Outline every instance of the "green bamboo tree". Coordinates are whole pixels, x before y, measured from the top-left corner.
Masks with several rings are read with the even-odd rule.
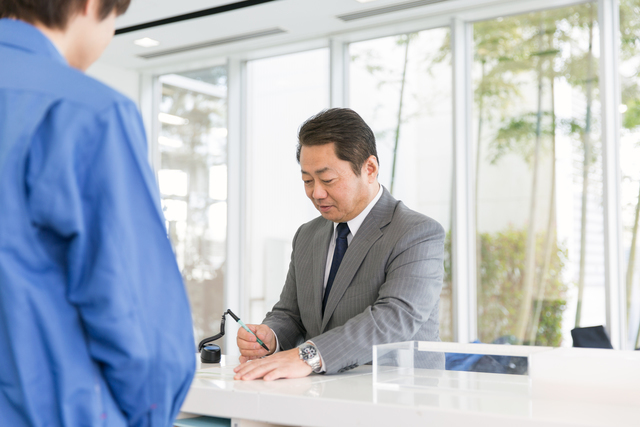
[[[555,78],[552,67],[549,78],[551,99],[551,118],[552,122],[551,127],[551,187],[547,229],[544,247],[543,266],[539,276],[538,287],[538,291],[536,301],[536,309],[531,321],[532,322],[529,335],[529,344],[535,346],[539,323],[546,292],[546,288],[549,281],[549,275],[551,264],[551,259],[556,239],[556,185],[555,181],[556,175],[556,120],[554,103],[555,95]]]
[[[537,197],[539,182],[539,166],[543,150],[543,139],[553,133],[543,127],[543,119],[550,114],[543,107],[544,84],[554,79],[554,63],[559,60],[559,51],[556,45],[568,36],[557,28],[557,21],[563,17],[563,12],[552,11],[548,13],[539,13],[522,16],[518,23],[525,35],[521,38],[513,59],[521,64],[520,68],[526,73],[534,68],[537,82],[537,107],[535,112],[526,112],[519,116],[511,117],[498,131],[495,138],[489,145],[491,162],[495,163],[504,155],[512,152],[520,155],[532,165],[532,184],[529,209],[527,240],[525,247],[525,261],[522,299],[515,331],[518,342],[524,342],[528,325],[530,320],[531,307],[536,289],[543,289],[541,280],[536,281],[536,257]],[[553,243],[550,239],[553,233],[549,228],[554,227],[554,223],[549,223],[547,229],[548,243],[544,246],[545,258],[551,257],[548,253]],[[555,180],[552,180],[551,198],[555,198]],[[555,159],[555,147],[551,147],[551,157]],[[554,207],[554,200],[550,200],[550,206]],[[553,93],[551,93],[551,104],[553,104]],[[550,120],[555,123],[555,116]],[[539,290],[537,294],[541,298]]]
[[[394,134],[394,144],[391,177],[390,187],[389,192],[394,195],[394,188],[396,172],[396,168],[401,127],[403,120],[403,111],[405,91],[407,76],[407,67],[409,59],[409,48],[411,40],[418,35],[414,33],[401,36],[397,39],[397,45],[403,45],[404,49],[403,61],[400,88],[399,101],[397,115],[396,126]]]
[[[528,159],[533,159],[534,167],[533,189],[530,210],[530,218],[525,269],[525,287],[528,291],[523,300],[523,306],[530,307],[534,286],[535,258],[535,225],[536,201],[534,197],[538,183],[537,175],[542,133],[542,120],[544,113],[542,109],[542,95],[543,67],[550,68],[551,57],[557,56],[558,51],[543,48],[543,38],[549,38],[545,29],[546,15],[530,14],[505,19],[481,22],[474,25],[475,61],[479,66],[480,76],[476,81],[475,99],[477,123],[476,166],[476,222],[478,218],[478,201],[481,165],[486,156],[493,163],[503,154],[510,151],[524,150]],[[521,147],[509,146],[509,142],[521,143],[525,140],[531,140],[527,130],[530,121],[530,117],[513,120],[502,131],[498,137],[485,142],[484,128],[494,129],[499,121],[504,121],[509,112],[520,98],[518,83],[520,74],[529,72],[533,68],[537,70],[538,80],[538,112],[535,117],[534,131],[536,144],[532,158],[528,149]],[[484,286],[482,274],[484,268],[482,260],[481,241],[476,239],[477,282],[480,290]],[[517,334],[523,341],[530,308],[519,311],[518,328],[523,330]],[[485,292],[478,291],[478,304],[480,313],[484,312],[483,307],[491,302],[483,300]],[[488,152],[484,155],[483,145],[487,145]],[[555,31],[555,25],[550,25],[550,31]]]
[[[620,5],[621,56],[621,60],[625,62],[634,60],[640,53],[640,14],[638,10],[638,0],[621,0]],[[623,127],[631,131],[640,129],[640,87],[637,80],[633,78],[623,81],[622,87],[622,103],[627,106],[622,122]],[[639,192],[635,207],[631,244],[627,265],[626,278],[626,296],[627,326],[629,330],[633,330],[635,326],[630,324],[631,303],[633,290],[633,280],[635,270],[638,234],[640,218],[640,185]],[[638,325],[635,341],[635,348],[640,347],[640,325]]]
[[[475,201],[474,206],[475,212],[476,230],[479,230],[478,223],[479,187],[482,161],[485,156],[483,150],[485,126],[492,127],[496,119],[502,118],[521,97],[519,86],[515,77],[524,70],[519,62],[512,59],[522,35],[523,28],[517,18],[494,21],[485,21],[474,24],[474,40],[475,50],[474,61],[480,64],[480,76],[476,84],[474,95],[477,117],[475,180]],[[476,238],[476,282],[478,287],[482,287],[482,255],[480,238]],[[484,292],[478,292],[477,304],[480,308],[486,303],[483,299]]]
[[[580,133],[585,151],[585,163],[583,169],[587,175],[593,160],[590,138],[592,119],[591,109],[593,88],[595,80],[593,46],[594,8],[589,5],[571,7],[521,16],[518,23],[526,36],[522,37],[512,60],[522,62],[524,71],[535,70],[538,85],[537,108],[535,112],[526,112],[519,116],[512,117],[504,123],[489,146],[490,158],[493,163],[507,153],[518,153],[532,165],[533,172],[530,208],[525,260],[523,291],[516,329],[517,340],[523,343],[529,323],[529,342],[533,343],[539,319],[539,315],[546,290],[550,253],[555,248],[555,144],[556,122],[553,106],[554,81],[559,75],[584,90],[587,106],[584,125],[579,125],[574,121],[571,131]],[[535,260],[540,258],[536,256],[536,199],[538,180],[538,163],[541,155],[542,143],[546,133],[551,141],[552,176],[546,242],[543,246],[542,266],[539,272]],[[572,46],[575,52],[576,39],[581,38],[586,30],[589,38],[589,48],[581,55],[564,60],[560,53],[561,46]],[[543,85],[546,80],[551,94],[551,109],[550,114],[542,108]],[[581,259],[584,263],[586,243],[586,213],[583,213]],[[535,315],[530,316],[534,293],[538,295]],[[588,180],[583,180],[585,198],[588,190]],[[544,117],[550,117],[550,125],[543,126]],[[584,283],[584,264],[580,276]],[[577,34],[571,30],[585,30]]]
[[[525,265],[524,290],[525,292],[522,299],[520,314],[517,325],[516,336],[520,342],[523,342],[526,331],[527,323],[529,319],[534,290],[535,272],[535,247],[536,227],[538,174],[541,151],[542,127],[542,106],[543,84],[543,57],[539,54],[536,63],[536,72],[538,76],[538,89],[534,153],[533,160],[533,173],[529,217],[529,229],[527,235],[527,240],[525,256],[526,261]],[[542,51],[543,47],[544,22],[541,22],[538,36],[539,42],[538,50]]]
[[[632,328],[630,322],[631,300],[633,288],[633,280],[635,267],[638,233],[640,218],[640,185],[639,192],[635,208],[634,219],[632,230],[632,236],[630,249],[628,258],[625,285],[627,300],[626,306],[627,316],[627,327]],[[630,99],[626,99],[625,94],[627,91],[623,90],[623,102],[627,107],[623,121],[623,127],[631,130],[640,127],[640,99],[634,97]],[[635,348],[640,347],[640,328],[639,326],[635,342]]]
[[[394,42],[402,51],[400,62],[389,62],[389,58],[380,56],[379,52],[374,49],[364,51],[352,56],[352,61],[359,61],[363,63],[364,67],[378,82],[378,88],[390,85],[398,88],[398,101],[393,129],[376,129],[376,135],[379,140],[387,140],[387,135],[391,134],[392,157],[391,176],[389,187],[390,194],[394,194],[396,179],[397,162],[401,137],[402,125],[419,113],[417,111],[406,113],[406,94],[408,65],[412,60],[410,50],[413,41],[419,38],[419,33],[410,33],[396,36]],[[425,58],[417,58],[418,62]]]
[[[589,173],[598,156],[591,135],[595,117],[592,113],[593,103],[598,81],[596,72],[597,68],[597,59],[594,54],[593,44],[594,40],[594,28],[597,24],[595,18],[597,12],[596,5],[588,3],[574,7],[577,13],[568,15],[567,21],[572,28],[579,29],[587,32],[588,42],[587,49],[580,54],[575,55],[563,64],[562,74],[572,86],[583,90],[585,96],[586,104],[584,119],[574,119],[568,122],[570,131],[581,138],[583,154],[582,175],[581,234],[578,283],[578,294],[576,310],[575,326],[579,328],[582,314],[582,306],[586,273],[587,222],[588,211]],[[577,41],[571,45],[574,51],[578,51],[580,47]]]

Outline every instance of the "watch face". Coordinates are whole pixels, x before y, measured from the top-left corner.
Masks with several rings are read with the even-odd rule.
[[[303,356],[304,360],[309,360],[316,356],[317,353],[315,347],[308,345],[310,346],[305,346],[301,348],[302,358]]]

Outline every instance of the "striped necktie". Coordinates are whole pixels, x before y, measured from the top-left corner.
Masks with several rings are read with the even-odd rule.
[[[323,315],[332,286],[337,272],[348,246],[347,237],[350,231],[347,223],[339,223],[336,230],[337,232],[336,243],[331,266],[324,295],[322,309]]]

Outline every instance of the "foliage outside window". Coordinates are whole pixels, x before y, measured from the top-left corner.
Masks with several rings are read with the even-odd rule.
[[[482,341],[506,340],[516,343],[560,345],[573,327],[604,323],[604,271],[602,195],[602,169],[599,121],[597,4],[584,4],[481,22],[474,24],[474,126],[476,150],[476,189],[478,301],[478,333]]]
[[[637,265],[638,261],[637,251],[640,216],[640,82],[638,75],[640,68],[640,0],[620,0],[620,19],[621,41],[620,68],[622,95],[622,104],[620,110],[622,114],[622,122],[620,155],[622,180],[621,185],[624,248],[626,257],[625,283],[628,339],[631,348],[640,348],[640,276]]]

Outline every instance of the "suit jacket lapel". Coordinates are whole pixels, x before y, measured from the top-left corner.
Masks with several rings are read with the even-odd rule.
[[[313,253],[314,260],[319,260],[313,263],[314,267],[313,269],[311,285],[313,288],[313,300],[311,305],[314,322],[317,326],[319,334],[322,321],[322,306],[324,287],[324,280],[327,258],[328,247],[334,230],[332,221],[326,221],[326,224],[321,227],[315,235],[313,241],[314,248]]]
[[[349,286],[367,254],[372,246],[383,234],[380,230],[384,227],[391,221],[397,202],[388,192],[385,188],[383,194],[364,221],[354,237],[345,254],[335,278],[329,296],[322,321],[322,327],[321,332],[324,332],[331,317],[339,302]],[[325,266],[326,264],[326,254],[325,256]]]

